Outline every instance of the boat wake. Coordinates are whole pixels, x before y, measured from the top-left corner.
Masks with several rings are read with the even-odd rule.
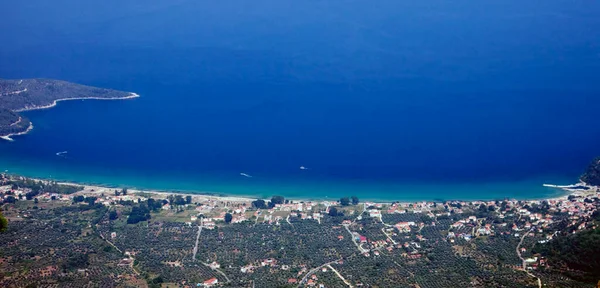
[[[58,152],[57,151],[56,156],[62,157],[66,157],[63,155],[68,153],[68,151],[63,151],[62,152]]]
[[[240,175],[248,178],[251,178],[254,177],[250,175],[245,173],[240,173]]]

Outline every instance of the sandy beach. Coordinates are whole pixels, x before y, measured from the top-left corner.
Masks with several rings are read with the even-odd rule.
[[[134,195],[146,197],[152,197],[158,199],[163,199],[170,195],[192,196],[193,202],[201,202],[210,200],[215,201],[230,202],[249,203],[257,199],[256,197],[244,196],[229,196],[214,192],[220,195],[215,195],[211,192],[206,191],[190,192],[151,190],[144,190],[133,188],[127,188],[128,195]],[[595,193],[596,187],[587,185],[584,183],[578,183],[576,184],[563,186],[557,185],[553,185],[555,189],[560,189],[564,192],[559,196],[525,200],[523,201],[556,201],[568,199],[568,195],[585,195]],[[102,194],[107,195],[114,195],[115,190],[119,191],[123,188],[113,187],[109,187],[98,185],[89,185],[70,182],[58,182],[59,184],[77,186],[83,186],[84,190],[78,192],[73,195],[89,195],[98,196]],[[393,202],[401,204],[409,204],[421,202],[441,202],[428,200],[418,201],[376,201],[364,200],[367,202],[381,204],[390,204]],[[289,199],[298,202],[309,202],[336,201],[337,199],[295,199]],[[584,190],[574,190],[570,188],[576,186],[584,186],[590,188],[589,193]],[[479,201],[488,202],[494,200],[468,200],[454,199],[449,201],[470,202]],[[49,181],[49,179],[44,179],[30,178],[39,181]],[[541,184],[547,187],[552,184]],[[262,199],[266,201],[271,199]]]
[[[207,192],[205,194],[174,192],[151,190],[141,190],[133,188],[127,188],[128,195],[135,195],[142,196],[154,195],[158,199],[163,199],[170,195],[192,196],[193,202],[200,202],[209,200],[213,200],[227,202],[241,202],[248,203],[256,200],[256,198],[237,196],[224,196],[212,195]],[[77,186],[83,186],[85,190],[75,193],[75,195],[98,195],[102,194],[109,195],[113,195],[115,190],[120,191],[122,188],[107,187],[95,185],[85,185],[68,182],[58,182],[59,184]],[[37,180],[48,181],[44,179],[34,179]]]

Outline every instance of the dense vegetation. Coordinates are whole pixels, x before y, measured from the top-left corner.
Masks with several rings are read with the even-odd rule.
[[[556,270],[565,274],[572,278],[592,283],[596,283],[600,278],[600,229],[592,229],[574,234],[557,238],[544,245],[536,245],[535,252],[545,256],[550,264],[551,270]]]
[[[23,117],[16,113],[8,109],[0,108],[0,136],[5,135],[20,133],[26,131],[30,125],[30,121],[27,118]]]
[[[595,159],[589,165],[584,173],[581,177],[581,181],[585,182],[586,184],[596,186],[600,186],[600,157]]]
[[[8,227],[8,221],[4,216],[0,210],[0,232],[4,232]]]
[[[67,194],[72,194],[79,191],[83,190],[83,186],[68,185],[64,184],[60,184],[54,181],[42,181],[30,179],[14,179],[7,182],[6,184],[11,185],[13,189],[29,189],[31,190],[28,194],[32,197],[44,192],[48,193]]]
[[[61,99],[84,98],[122,98],[130,95],[130,93],[121,91],[94,87],[76,84],[58,80],[40,79],[8,80],[0,79],[0,91],[3,100],[0,104],[0,108],[4,108],[14,111],[41,106],[46,106],[51,104],[56,100]]]

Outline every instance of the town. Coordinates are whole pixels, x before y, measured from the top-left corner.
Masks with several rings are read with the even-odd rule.
[[[303,201],[274,196],[270,199],[255,199],[155,192],[62,184],[3,175],[0,196],[3,203],[2,212],[9,221],[8,230],[0,235],[4,248],[0,253],[0,287],[49,286],[69,282],[81,287],[90,283],[103,283],[107,286],[192,287],[595,287],[587,283],[559,275],[539,249],[554,238],[597,228],[600,193],[596,187],[582,185],[564,197],[542,200],[451,201],[404,203],[378,203],[360,200],[356,197],[344,197],[336,201]]]

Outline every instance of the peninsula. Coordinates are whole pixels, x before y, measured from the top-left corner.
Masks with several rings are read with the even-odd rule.
[[[134,93],[82,85],[59,80],[43,79],[32,79],[12,80],[0,79],[0,138],[7,140],[12,140],[11,136],[24,134],[33,129],[33,124],[25,117],[18,113],[24,111],[50,108],[55,106],[58,101],[86,99],[107,100],[114,100],[127,99],[139,97],[139,95]]]

